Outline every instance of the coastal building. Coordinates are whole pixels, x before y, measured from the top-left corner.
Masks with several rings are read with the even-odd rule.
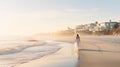
[[[110,24],[109,28],[110,30],[115,29],[115,24],[116,26],[117,22],[110,22],[109,26]]]
[[[111,30],[115,29],[115,25],[119,23],[118,22],[114,22],[110,21],[108,22],[103,22],[101,25],[101,27],[105,30]]]
[[[96,23],[90,23],[89,26],[89,31],[94,31],[96,26]]]
[[[84,31],[89,31],[89,24],[85,24],[84,27]]]
[[[111,20],[107,22],[98,23],[97,21],[94,23],[87,24],[83,25],[78,25],[76,28],[76,32],[93,32],[93,33],[97,32],[102,33],[100,32],[104,33],[108,32],[106,33],[112,32],[118,28],[120,29],[120,23],[118,22],[112,22]]]
[[[99,24],[94,27],[94,31],[103,31],[104,29],[104,27],[103,27]]]
[[[75,32],[84,31],[84,25],[77,25],[75,30],[77,31]]]
[[[118,27],[120,30],[120,21],[118,24],[119,27]]]

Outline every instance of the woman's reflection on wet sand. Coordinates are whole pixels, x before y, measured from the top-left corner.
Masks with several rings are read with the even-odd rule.
[[[74,46],[75,44],[74,49],[74,55],[77,61],[76,67],[79,67],[80,59],[80,48],[79,50],[76,42],[75,42]]]
[[[76,66],[77,67],[79,67],[80,63],[80,50],[78,50],[75,46],[74,50],[74,54],[77,61]],[[76,44],[76,43],[75,42],[75,44]]]
[[[78,50],[75,52],[75,56],[77,60],[80,60],[80,51]]]

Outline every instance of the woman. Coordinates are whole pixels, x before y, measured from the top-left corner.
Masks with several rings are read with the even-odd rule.
[[[75,56],[79,61],[80,57],[79,51],[80,49],[80,38],[79,34],[77,34],[75,42],[74,53],[75,51]]]
[[[77,34],[76,39],[77,47],[79,51],[80,48],[80,38],[79,34]]]

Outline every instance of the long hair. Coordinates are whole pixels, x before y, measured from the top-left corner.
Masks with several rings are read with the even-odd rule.
[[[76,39],[79,39],[80,38],[79,34],[77,34]]]
[[[77,34],[77,37],[79,37],[79,34]]]

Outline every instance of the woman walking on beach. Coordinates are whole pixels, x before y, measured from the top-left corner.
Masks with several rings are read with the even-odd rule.
[[[80,38],[79,34],[77,34],[76,39],[77,47],[79,51],[80,48]]]
[[[80,57],[79,51],[80,49],[80,38],[79,34],[76,35],[75,46],[74,50],[75,52],[75,56],[79,61]]]

